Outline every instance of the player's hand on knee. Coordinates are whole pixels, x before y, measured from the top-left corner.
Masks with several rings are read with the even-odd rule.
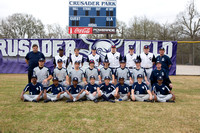
[[[96,96],[97,92],[95,92],[94,91],[93,96]]]
[[[172,96],[172,100],[175,100],[176,99],[174,93]]]
[[[173,88],[173,86],[170,82],[169,87],[172,88]]]
[[[116,81],[112,80],[112,84],[115,84],[115,82]]]
[[[24,99],[24,96],[22,95],[21,94],[20,98],[23,102]]]
[[[152,94],[151,96],[150,94],[149,100],[153,100]]]
[[[36,100],[39,101],[40,100],[40,96],[38,96]]]
[[[47,84],[48,80],[46,79],[44,79],[42,83],[45,84]]]
[[[99,80],[99,84],[102,84],[101,80]]]
[[[147,81],[146,84],[149,85],[151,84]]]
[[[135,100],[135,96],[133,96],[131,97],[134,102]]]

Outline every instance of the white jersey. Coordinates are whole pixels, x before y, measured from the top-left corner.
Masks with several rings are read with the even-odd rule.
[[[73,55],[71,55],[72,68],[73,66],[74,68],[75,61],[79,61],[80,62],[80,67],[82,67],[82,64],[81,63],[83,63],[83,56],[79,54],[77,57],[74,53]]]
[[[144,52],[140,54],[141,62],[141,67],[144,68],[152,68],[153,64],[153,58],[155,58],[154,54],[152,53],[145,54]]]
[[[92,60],[94,60],[95,66],[96,67],[100,66],[99,65],[100,59],[100,57],[97,53],[95,56],[91,54],[88,56],[89,61]]]
[[[121,53],[117,52],[114,54],[111,52],[110,51],[107,55],[108,61],[109,59],[110,66],[108,66],[112,68],[116,68],[120,67],[119,58],[120,60],[120,54]]]
[[[55,63],[57,68],[58,66],[58,62],[57,64],[58,59],[61,59],[63,62],[62,67],[65,68],[66,68],[66,63],[67,65],[68,60],[67,56],[63,55],[62,57],[58,55],[56,57],[55,55],[54,61],[54,65]]]
[[[129,67],[127,68],[132,67],[132,68],[136,67],[135,62],[135,61],[137,57],[137,55],[135,54],[131,55],[129,52],[127,55],[126,53],[126,67]]]

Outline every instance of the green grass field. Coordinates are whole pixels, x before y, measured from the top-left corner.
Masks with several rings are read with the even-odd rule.
[[[27,82],[27,75],[23,74],[0,74],[0,132],[49,132],[47,133],[56,132],[151,132],[149,133],[158,132],[200,132],[200,77],[196,76],[175,76],[171,77],[174,87],[173,91],[176,96],[176,103],[161,103],[119,102],[114,104],[105,102],[97,103],[89,102],[65,103],[65,100],[55,103],[34,103],[22,102],[20,99],[20,95]]]

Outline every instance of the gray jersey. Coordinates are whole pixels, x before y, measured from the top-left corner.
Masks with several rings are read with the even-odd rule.
[[[142,68],[138,69],[134,68],[133,71],[132,77],[134,80],[134,82],[137,82],[137,77],[139,74],[143,75],[144,78],[146,75],[147,75],[145,69]],[[143,77],[143,81],[144,83],[144,79]]]
[[[90,80],[90,76],[95,76],[95,80],[98,81],[99,80],[98,77],[100,74],[99,70],[96,68],[92,68],[94,69],[87,68],[85,71],[85,76],[87,80],[88,83]]]
[[[104,68],[104,67],[100,69],[100,75],[103,81],[106,76],[110,77],[110,79],[112,79],[113,71],[111,68]]]
[[[33,75],[37,75],[37,82],[41,83],[42,85],[43,80],[47,78],[48,78],[49,75],[51,75],[51,72],[49,68],[45,67],[41,68],[39,67],[35,67],[33,70]],[[49,80],[48,83],[44,85],[43,83],[44,88],[45,87],[49,87],[47,86],[51,83],[50,82]]]
[[[73,67],[69,73],[69,77],[72,79],[75,77],[79,78],[78,79],[78,83],[82,82],[83,77],[84,79],[84,74],[83,70],[79,69],[80,70],[75,70]]]
[[[56,67],[53,72],[53,76],[58,78],[58,81],[61,82],[66,80],[66,76],[68,75],[67,69],[65,68],[58,69],[60,68]]]
[[[119,80],[119,77],[124,77],[125,80],[129,80],[130,76],[131,76],[130,72],[128,68],[125,68],[123,69],[119,67],[119,68],[116,69],[115,74],[117,80]]]

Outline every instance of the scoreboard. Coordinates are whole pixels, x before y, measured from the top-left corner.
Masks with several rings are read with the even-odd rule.
[[[115,34],[116,32],[116,0],[73,0],[69,0],[69,33],[72,34]]]

